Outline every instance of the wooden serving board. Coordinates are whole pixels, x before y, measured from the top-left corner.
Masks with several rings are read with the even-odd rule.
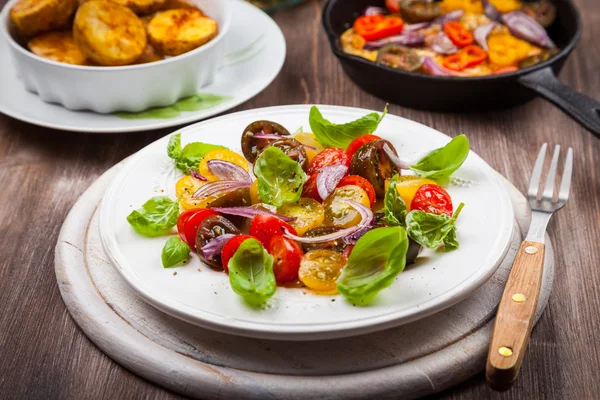
[[[513,234],[511,247],[505,259],[494,275],[468,299],[442,312],[410,324],[380,332],[351,338],[311,342],[284,342],[237,337],[207,330],[176,319],[160,312],[138,298],[108,261],[101,244],[98,229],[97,207],[107,187],[123,165],[118,164],[103,175],[84,193],[72,209],[63,225],[56,248],[55,268],[58,283],[64,302],[75,321],[88,337],[111,358],[133,372],[161,386],[190,397],[206,399],[356,399],[415,398],[440,391],[483,371],[495,313],[511,265],[529,222],[530,214],[526,199],[506,180],[506,185],[512,198],[518,225]],[[546,305],[551,291],[554,272],[554,261],[552,245],[547,237],[547,250],[542,289],[537,312],[538,319]]]

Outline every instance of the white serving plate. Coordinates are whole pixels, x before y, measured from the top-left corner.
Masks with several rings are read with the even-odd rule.
[[[468,185],[450,185],[448,189],[456,206],[461,202],[467,203],[457,222],[461,246],[458,250],[446,253],[424,252],[416,265],[408,267],[396,280],[391,287],[380,292],[374,303],[367,307],[354,307],[341,296],[319,296],[305,289],[279,288],[266,307],[259,309],[250,308],[231,289],[227,275],[204,266],[196,256],[187,266],[175,270],[162,268],[160,256],[166,237],[148,238],[136,234],[126,221],[126,216],[155,194],[174,195],[174,185],[179,176],[166,152],[168,137],[164,137],[136,153],[117,176],[104,197],[100,211],[100,232],[106,252],[116,268],[136,292],[151,305],[173,316],[203,327],[237,335],[282,340],[315,340],[351,336],[398,326],[438,312],[466,298],[492,275],[508,250],[514,217],[509,197],[492,168],[472,152],[455,176],[473,182]],[[297,105],[258,109],[232,114],[190,126],[181,130],[183,144],[194,141],[220,144],[241,153],[240,139],[243,129],[252,121],[264,119],[275,121],[293,131],[302,126],[308,128],[309,105]],[[424,125],[388,114],[375,134],[392,141],[401,157],[410,158],[449,142],[449,137]],[[338,123],[351,121],[365,115],[369,110],[331,106],[319,106],[325,117]]]
[[[101,133],[110,133],[144,131],[180,125],[207,118],[231,109],[255,96],[267,87],[275,78],[282,68],[286,54],[285,38],[276,23],[266,14],[257,8],[242,0],[218,0],[227,2],[232,15],[229,29],[220,45],[224,53],[223,62],[219,65],[214,81],[208,85],[198,88],[197,93],[212,100],[195,110],[151,115],[137,114],[137,117],[124,119],[117,114],[101,114],[88,111],[73,111],[59,105],[44,102],[38,95],[27,90],[20,72],[15,66],[9,54],[9,46],[4,36],[0,34],[0,112],[14,118],[40,126],[69,131]],[[155,85],[165,85],[164,80],[158,80]]]

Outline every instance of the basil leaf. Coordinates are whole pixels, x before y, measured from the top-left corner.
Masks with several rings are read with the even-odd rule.
[[[164,247],[163,247],[161,256],[162,262],[164,268],[169,268],[177,266],[181,264],[187,263],[191,250],[187,243],[183,242],[179,237],[172,237],[167,240]]]
[[[451,233],[455,228],[454,224],[465,204],[461,203],[452,218],[445,214],[438,215],[418,210],[414,210],[409,213],[406,218],[406,223],[408,235],[419,244],[426,248],[435,249],[443,242],[447,236],[452,235],[448,240],[449,246],[454,248],[458,247],[455,232]]]
[[[363,305],[370,303],[379,292],[392,284],[396,276],[404,270],[408,245],[408,239],[406,231],[403,227],[398,226],[372,229],[359,239],[350,256],[347,264],[337,281],[337,289],[350,303]]]
[[[457,238],[456,228],[454,225],[453,227],[443,241],[444,245],[444,250],[449,251],[457,249],[459,245]]]
[[[405,221],[407,212],[407,208],[405,203],[398,191],[396,185],[399,178],[399,174],[395,174],[390,181],[388,188],[386,191],[384,199],[384,219],[390,226],[405,226]]]
[[[266,148],[257,159],[254,166],[254,174],[257,175],[259,196],[263,202],[279,207],[285,203],[297,201],[301,196],[303,185],[307,178],[299,163],[293,160],[277,147],[270,146]]]
[[[205,154],[214,149],[227,149],[226,147],[218,145],[208,144],[200,142],[193,142],[188,144],[182,148],[181,145],[181,137],[180,133],[175,135],[171,136],[167,148],[167,153],[170,158],[174,159],[176,167],[183,173],[188,174],[190,169],[197,169]]]
[[[150,237],[154,237],[169,234],[172,228],[176,225],[179,214],[179,203],[165,196],[156,196],[147,201],[142,207],[134,211],[127,217],[127,221],[139,234]]]
[[[167,148],[167,153],[170,158],[177,160],[180,158],[182,152],[181,141],[181,134],[175,134],[170,137]]]
[[[263,247],[260,242],[255,239],[246,239],[239,247],[228,263],[230,283],[234,291],[243,298],[246,302],[252,306],[258,306],[262,304],[276,292],[276,283],[273,270],[273,258]]]
[[[325,147],[336,147],[346,149],[351,142],[358,137],[367,134],[373,133],[387,113],[387,105],[381,115],[377,113],[370,113],[357,120],[343,124],[335,124],[325,119],[315,105],[310,109],[309,120],[310,127],[318,142]]]
[[[421,177],[428,178],[444,182],[448,180],[451,175],[462,166],[469,153],[469,141],[465,135],[459,135],[451,140],[446,146],[434,150],[419,160],[415,165],[411,166],[411,170]]]

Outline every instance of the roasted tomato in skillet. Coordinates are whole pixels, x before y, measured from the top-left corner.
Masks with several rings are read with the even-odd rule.
[[[311,174],[317,172],[324,167],[336,164],[340,164],[350,166],[350,159],[347,154],[343,149],[337,148],[328,148],[315,156],[312,161],[311,161],[307,172]]]
[[[300,142],[292,138],[283,138],[278,140],[273,141],[268,147],[272,146],[280,149],[289,157],[293,160],[299,163],[303,170],[307,172],[309,165],[307,154],[304,145]]]
[[[210,259],[206,259],[201,249],[204,245],[208,244],[212,239],[225,234],[232,234],[236,235],[240,233],[236,226],[229,220],[219,215],[211,215],[204,219],[199,226],[196,238],[196,248],[201,259],[213,269],[221,270],[222,268],[221,255],[219,254]]]
[[[393,153],[397,155],[396,151],[391,143],[386,140],[383,139],[368,143],[361,147],[354,155],[352,159],[350,171],[351,175],[359,175],[366,179],[372,184],[377,196],[382,197],[385,195],[385,182],[400,171],[387,154],[384,149],[387,145]]]
[[[423,64],[423,59],[412,49],[399,45],[393,44],[389,44],[384,46],[379,50],[376,61],[379,64],[385,65],[389,67],[405,71],[413,72],[419,70]]]
[[[438,17],[443,13],[438,2],[410,0],[404,0],[400,2],[399,10],[403,19],[407,22],[411,23],[428,22]]]
[[[546,28],[550,27],[556,19],[556,7],[548,0],[540,0],[542,1],[532,2],[527,4],[523,7],[522,11],[526,13],[536,20],[539,24]]]
[[[257,121],[252,123],[247,127],[245,129],[242,135],[241,143],[244,156],[249,162],[254,163],[254,162],[262,150],[274,141],[279,139],[272,138],[268,139],[260,139],[254,138],[254,135],[259,134],[265,134],[283,136],[289,136],[290,134],[288,130],[279,124],[269,121]]]
[[[528,57],[520,61],[518,65],[519,69],[523,69],[546,61],[550,58],[559,53],[559,49],[547,49],[536,55]]]

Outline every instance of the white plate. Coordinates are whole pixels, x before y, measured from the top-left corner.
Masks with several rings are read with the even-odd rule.
[[[266,308],[258,310],[248,307],[231,289],[227,275],[204,266],[196,256],[187,266],[175,270],[162,268],[160,256],[166,237],[148,238],[136,234],[126,221],[127,215],[155,194],[174,195],[174,185],[179,176],[166,154],[167,136],[139,151],[125,166],[106,193],[100,211],[100,231],[107,254],[128,283],[148,302],[164,312],[200,326],[233,334],[270,339],[313,340],[349,336],[383,329],[410,322],[442,310],[464,299],[492,275],[508,249],[514,218],[509,196],[497,179],[496,174],[482,159],[472,152],[455,176],[473,182],[468,186],[451,185],[448,189],[455,204],[467,203],[458,221],[460,249],[447,253],[428,253],[414,266],[410,267],[399,276],[391,287],[380,292],[375,303],[367,307],[354,307],[341,296],[321,296],[304,289],[279,288]],[[243,129],[252,121],[265,119],[275,121],[293,131],[302,126],[308,127],[309,105],[297,105],[266,108],[236,113],[193,125],[181,130],[183,144],[198,141],[224,145],[241,154],[240,139]],[[392,141],[401,156],[409,158],[448,143],[448,137],[430,128],[396,116],[387,115],[375,134]],[[325,117],[335,122],[347,122],[365,115],[369,110],[330,106],[319,106]]]
[[[179,112],[170,110],[163,110],[163,118],[155,118],[157,113],[143,115],[139,113],[126,119],[112,114],[100,114],[82,111],[72,111],[59,105],[45,103],[35,94],[27,91],[9,56],[8,44],[0,36],[0,112],[17,119],[37,125],[69,131],[107,133],[142,131],[175,126],[210,117],[235,107],[260,93],[275,79],[282,67],[286,56],[286,44],[282,32],[274,21],[266,14],[257,8],[241,0],[226,0],[231,2],[232,19],[230,31],[225,39],[225,60],[213,83],[197,90],[205,101],[200,110]],[[166,80],[155,84],[169,84]]]

